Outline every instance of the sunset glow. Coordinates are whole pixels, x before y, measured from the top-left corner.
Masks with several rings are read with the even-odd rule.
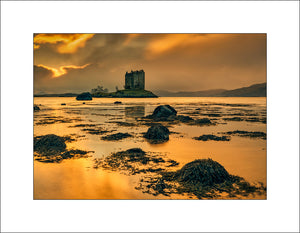
[[[96,87],[100,84],[112,91],[117,87],[122,88],[124,84],[123,79],[126,71],[143,69],[147,74],[146,88],[155,91],[161,90],[172,91],[199,91],[213,89],[232,89],[266,82],[266,34],[261,33],[255,34],[146,34],[121,34],[113,33],[111,34],[35,34],[34,39],[35,93],[43,92],[58,93],[69,91],[79,93]],[[56,79],[63,76],[65,79]]]
[[[204,36],[200,34],[167,34],[161,38],[156,39],[158,40],[154,40],[148,45],[147,50],[152,56],[161,54],[177,47],[178,46],[185,46],[200,42],[202,41]]]
[[[94,35],[95,34],[38,34],[34,37],[34,41],[35,49],[38,49],[40,44],[48,44],[46,43],[53,44],[58,44],[57,51],[60,53],[72,53],[77,52],[78,48],[82,48],[84,47],[87,40],[91,39]]]
[[[72,65],[62,66],[58,68],[58,69],[43,65],[39,64],[41,65],[38,65],[38,67],[42,67],[49,70],[53,72],[53,78],[57,78],[67,73],[68,71],[68,69],[83,69],[89,65],[90,64],[86,64],[82,66],[78,66]]]

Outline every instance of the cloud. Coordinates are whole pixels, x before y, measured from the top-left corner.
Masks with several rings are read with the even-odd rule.
[[[34,49],[39,49],[42,44],[55,44],[56,46],[56,50],[60,53],[75,53],[79,48],[83,48],[85,45],[87,40],[91,39],[95,34],[36,34],[34,37]]]
[[[34,65],[34,77],[35,81],[40,80],[52,78],[54,74],[52,70],[52,69],[47,68],[49,67],[38,65],[40,66]]]
[[[84,67],[80,69],[76,69],[68,67],[65,67],[66,73],[55,79],[53,70],[47,67],[41,66],[34,66],[35,69],[34,86],[35,93],[43,92],[52,93],[64,93],[68,92],[79,93],[85,91],[89,91],[96,86],[100,84],[107,86],[107,81],[102,82],[101,80],[106,80],[104,79],[107,73],[103,74],[103,72],[99,72],[99,66],[95,65],[89,65]],[[111,81],[116,85],[115,81]],[[42,72],[44,72],[44,76],[43,77]],[[39,74],[39,76],[35,75]]]
[[[157,38],[151,41],[150,42],[147,46],[146,50],[146,54],[148,58],[154,58],[159,55],[165,53],[178,47],[184,47],[195,44],[200,43],[201,43],[201,40],[205,40],[205,38],[206,34],[166,34],[164,35],[158,36]]]
[[[34,64],[44,68],[52,75],[48,84],[43,82],[43,88],[56,93],[67,90],[76,92],[87,91],[100,84],[111,90],[117,85],[121,88],[124,84],[124,75],[126,71],[144,69],[146,73],[146,88],[150,90],[161,90],[178,91],[182,90],[191,91],[222,88],[232,89],[266,81],[266,34],[96,34],[91,38],[85,41],[85,46],[73,53],[60,53],[57,48],[65,43],[68,34],[55,35],[47,34],[48,37],[39,37],[40,48],[34,50]],[[45,42],[40,38],[47,38],[51,43]]]
[[[51,71],[53,75],[52,76],[53,78],[57,78],[65,74],[69,71],[73,69],[83,69],[89,65],[91,64],[86,64],[82,66],[68,65],[59,67],[58,69],[47,66],[40,64],[41,65],[37,65],[37,67],[46,69],[47,70]]]

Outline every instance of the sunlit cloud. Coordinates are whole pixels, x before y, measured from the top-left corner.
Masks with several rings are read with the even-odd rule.
[[[58,93],[87,91],[97,86],[99,82],[111,91],[117,86],[122,87],[124,83],[124,76],[126,71],[144,69],[146,73],[146,88],[150,90],[187,91],[194,91],[223,88],[232,89],[266,81],[266,34],[157,34],[153,33],[137,34],[109,34],[96,34],[90,39],[86,40],[84,48],[79,48],[75,53],[59,53],[57,49],[61,46],[69,51],[87,39],[84,35],[70,34],[55,34],[35,35],[35,46],[41,46],[34,51],[34,65],[43,64],[35,69],[35,89]],[[83,64],[92,64],[84,68]],[[87,34],[90,38],[93,34]]]
[[[126,46],[135,38],[139,36],[139,34],[128,34],[127,39],[124,41],[123,45]]]
[[[157,39],[151,40],[146,49],[147,58],[152,58],[158,55],[162,54],[175,48],[181,46],[186,46],[199,43],[202,40],[206,40],[206,36],[204,36],[200,34],[166,34],[166,35]]]
[[[36,66],[41,67],[42,67],[48,70],[52,71],[53,75],[53,78],[57,78],[67,73],[69,69],[83,69],[89,65],[91,64],[86,64],[82,66],[78,66],[72,65],[62,66],[57,69],[52,67],[46,66],[41,64]]]
[[[36,49],[40,48],[40,45],[38,44],[34,44],[34,49]]]
[[[39,49],[41,44],[56,44],[58,48],[56,48],[59,53],[72,53],[76,52],[79,48],[83,48],[88,40],[92,38],[95,34],[36,34],[34,38],[34,49]]]

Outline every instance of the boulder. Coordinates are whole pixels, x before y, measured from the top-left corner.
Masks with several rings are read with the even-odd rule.
[[[141,157],[146,155],[146,151],[145,153],[142,149],[138,148],[132,148],[125,151],[125,152],[129,154],[131,158],[132,157]]]
[[[66,147],[65,140],[64,138],[53,134],[47,134],[49,135],[39,136],[34,138],[34,151],[41,153],[54,152],[60,152],[65,151]]]
[[[76,100],[92,100],[92,96],[89,92],[85,92],[80,94],[76,97]]]
[[[176,116],[177,112],[174,108],[169,105],[161,105],[157,107],[156,107],[152,115],[153,118],[168,118],[168,117],[173,115]]]
[[[158,125],[151,126],[148,130],[144,137],[150,140],[154,143],[164,142],[169,140],[169,135],[170,133],[167,127],[160,125],[162,124],[156,124]]]
[[[115,101],[114,104],[122,104],[122,102],[120,101]]]
[[[34,105],[34,111],[39,111],[41,109],[36,105]]]
[[[66,103],[61,103],[61,105],[66,105]]]
[[[178,171],[177,172],[177,179],[182,182],[185,182],[195,184],[199,184],[202,186],[213,186],[211,185],[222,183],[231,179],[230,175],[229,174],[222,165],[217,162],[212,160],[213,159],[198,159],[185,165]]]

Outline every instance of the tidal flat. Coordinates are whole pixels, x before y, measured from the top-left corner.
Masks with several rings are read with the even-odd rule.
[[[36,146],[34,150],[34,199],[266,199],[266,165],[267,160],[266,151],[266,97],[186,97],[134,98],[95,98],[91,101],[78,101],[73,97],[34,97],[34,104],[40,108],[34,111],[34,139]],[[154,143],[145,137],[150,127],[158,127],[168,128],[168,137]],[[56,135],[61,147],[56,151],[51,150],[52,142],[48,142],[49,148],[40,148],[41,143],[36,143],[46,135]],[[176,114],[168,117],[156,117],[152,115],[155,109],[162,105],[168,105],[176,110]],[[115,104],[116,100],[121,103]]]

